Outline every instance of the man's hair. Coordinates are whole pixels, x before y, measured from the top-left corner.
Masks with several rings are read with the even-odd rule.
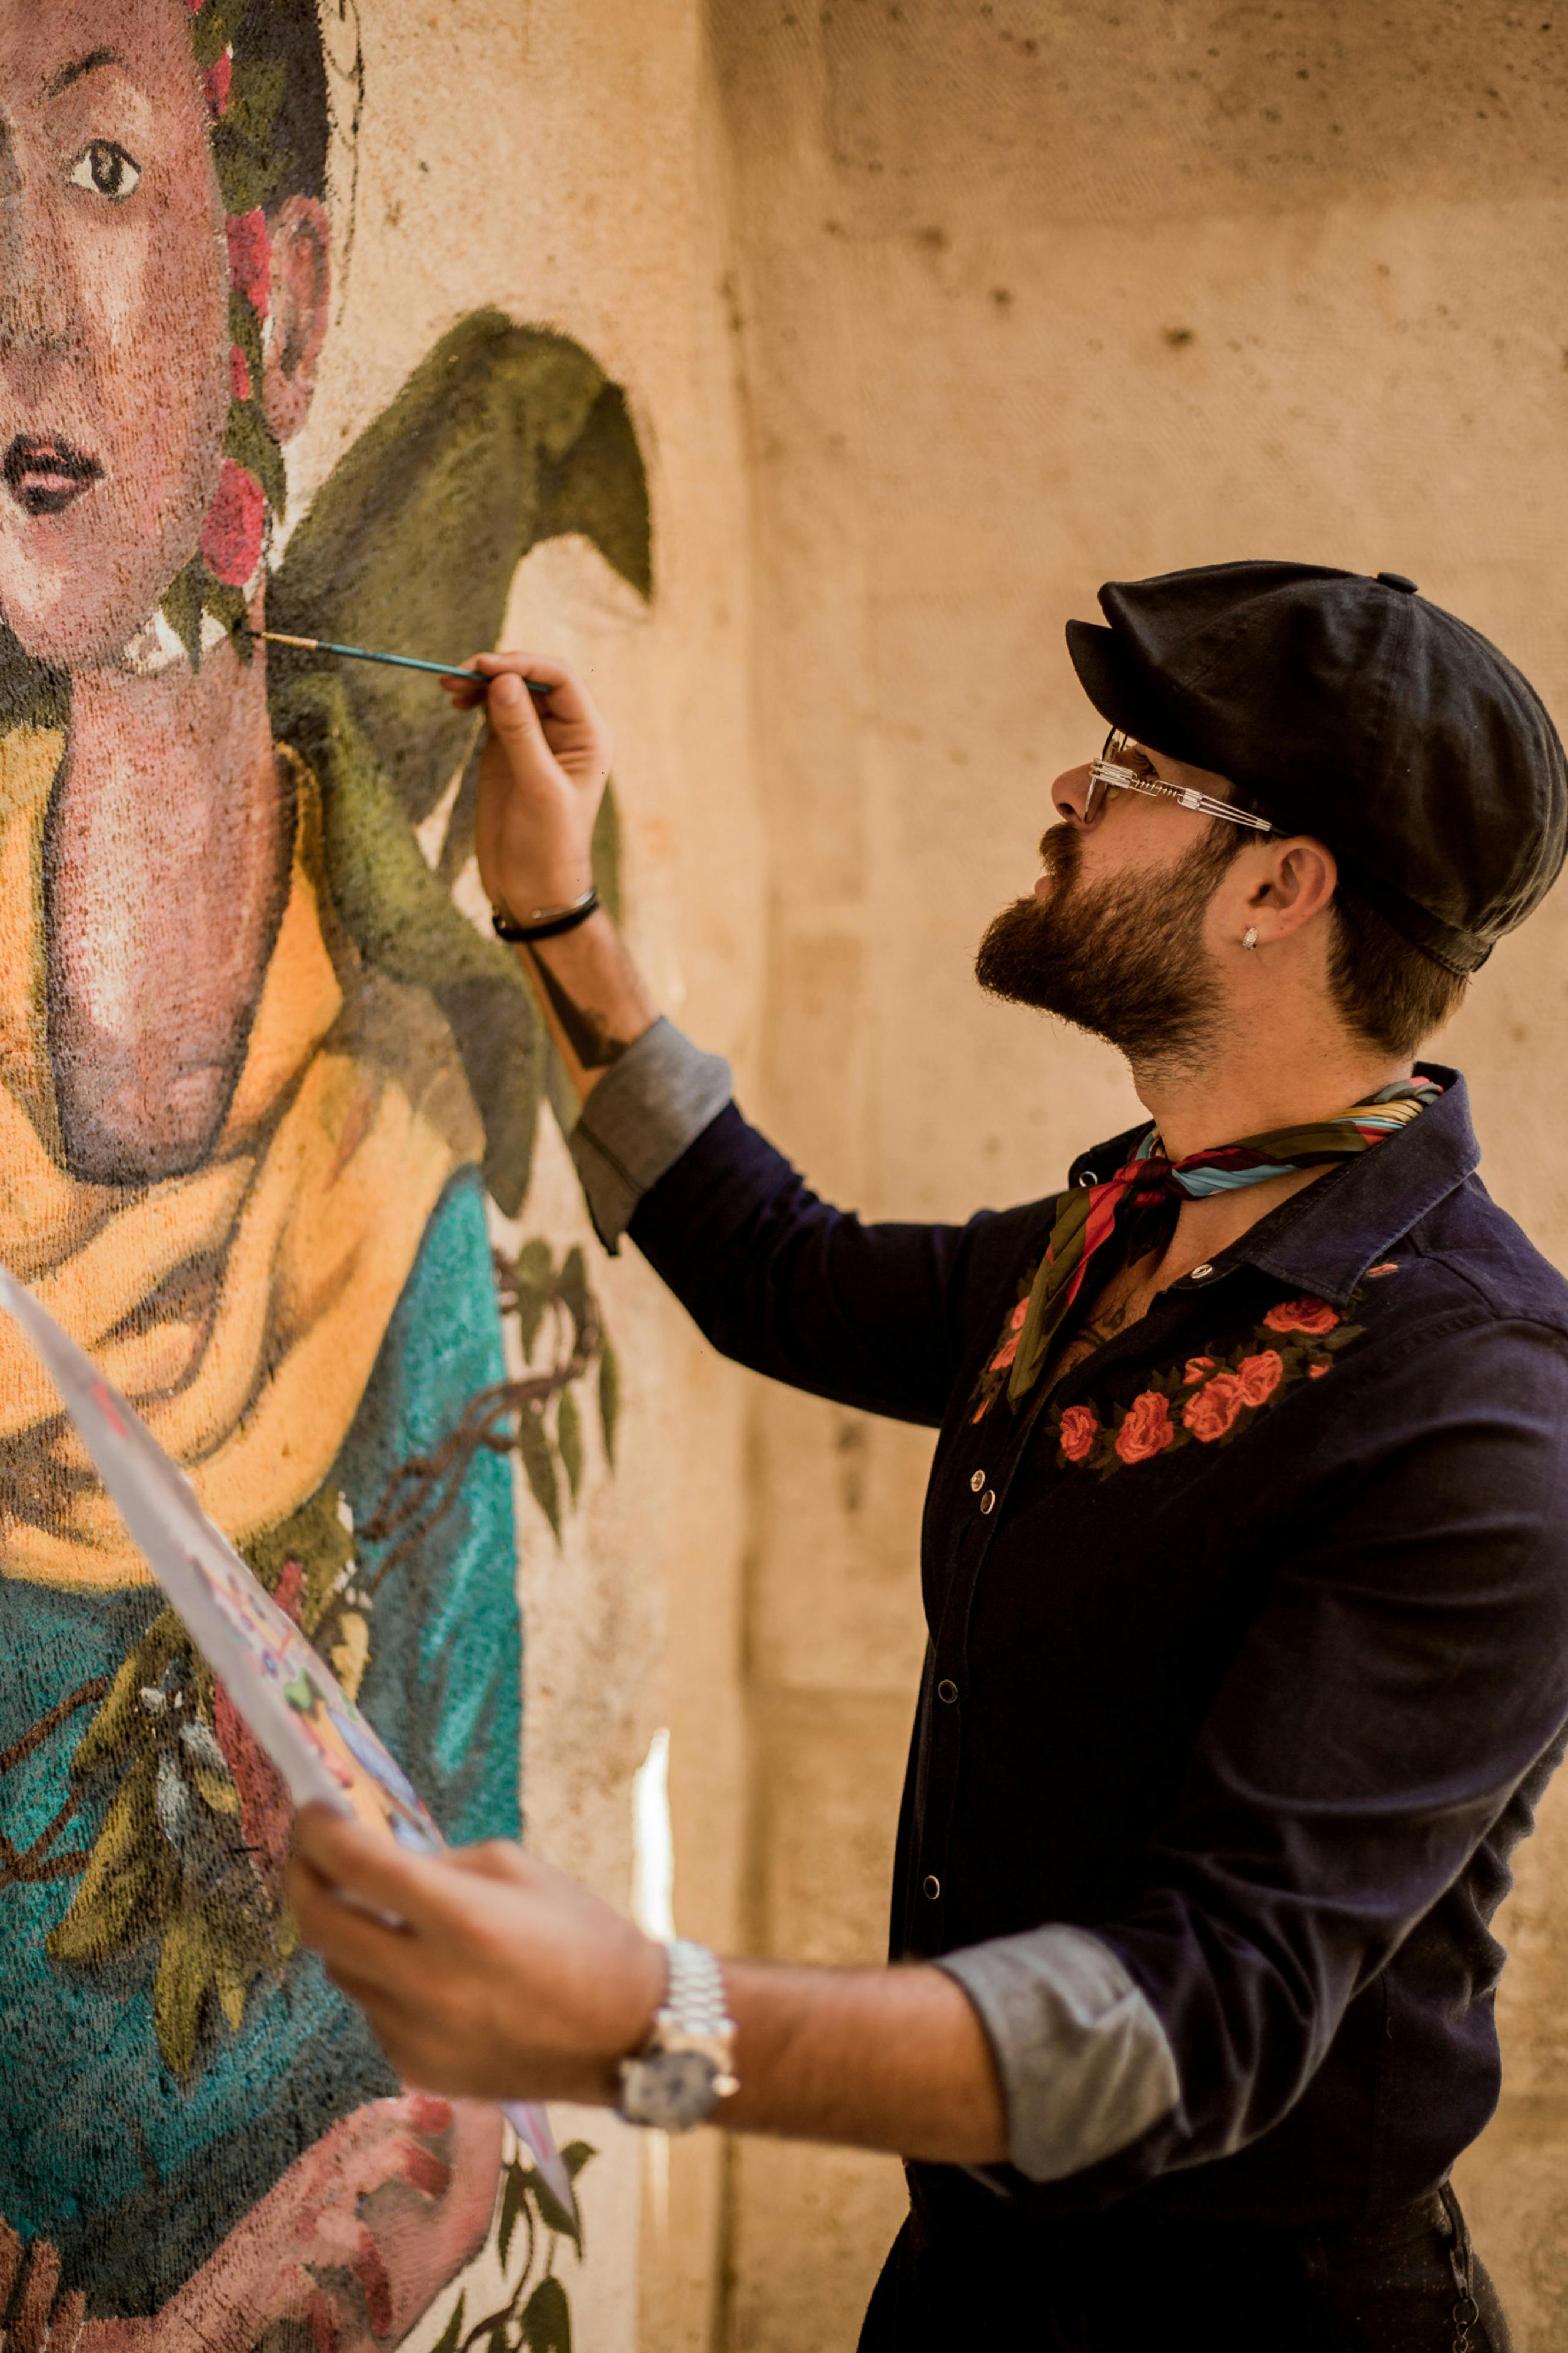
[[[1331,903],[1328,978],[1333,1006],[1355,1038],[1394,1057],[1407,1058],[1457,1012],[1466,992],[1467,977],[1448,970],[1414,944],[1363,895],[1341,879]],[[1215,818],[1209,844],[1215,883],[1252,837],[1241,829]]]
[[[1327,975],[1336,1008],[1352,1032],[1393,1056],[1407,1057],[1457,1012],[1467,988],[1467,976],[1449,970],[1412,944],[1367,899],[1341,881],[1331,909],[1333,925]]]

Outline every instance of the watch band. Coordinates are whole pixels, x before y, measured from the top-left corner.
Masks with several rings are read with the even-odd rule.
[[[668,2131],[682,2131],[705,2119],[719,2103],[740,2088],[732,2069],[735,2021],[728,2015],[721,1967],[710,1950],[689,1939],[674,1939],[666,1944],[668,1977],[665,2002],[656,2013],[651,2032],[641,2049],[621,2064],[619,2112],[626,2121]]]

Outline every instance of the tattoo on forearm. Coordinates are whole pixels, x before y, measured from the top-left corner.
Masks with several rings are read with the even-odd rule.
[[[626,1043],[612,1038],[603,1016],[577,1005],[542,958],[531,949],[530,958],[550,1006],[574,1056],[584,1070],[601,1070],[609,1067],[626,1051]]]

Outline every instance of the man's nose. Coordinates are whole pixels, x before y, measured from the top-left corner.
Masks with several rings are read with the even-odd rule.
[[[1052,801],[1063,819],[1086,828],[1090,821],[1087,811],[1090,780],[1090,765],[1087,763],[1058,775],[1051,787]]]

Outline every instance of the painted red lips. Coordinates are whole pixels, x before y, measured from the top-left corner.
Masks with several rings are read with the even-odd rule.
[[[29,516],[60,514],[102,478],[102,465],[61,437],[20,435],[11,440],[0,463],[0,473],[12,496]]]

